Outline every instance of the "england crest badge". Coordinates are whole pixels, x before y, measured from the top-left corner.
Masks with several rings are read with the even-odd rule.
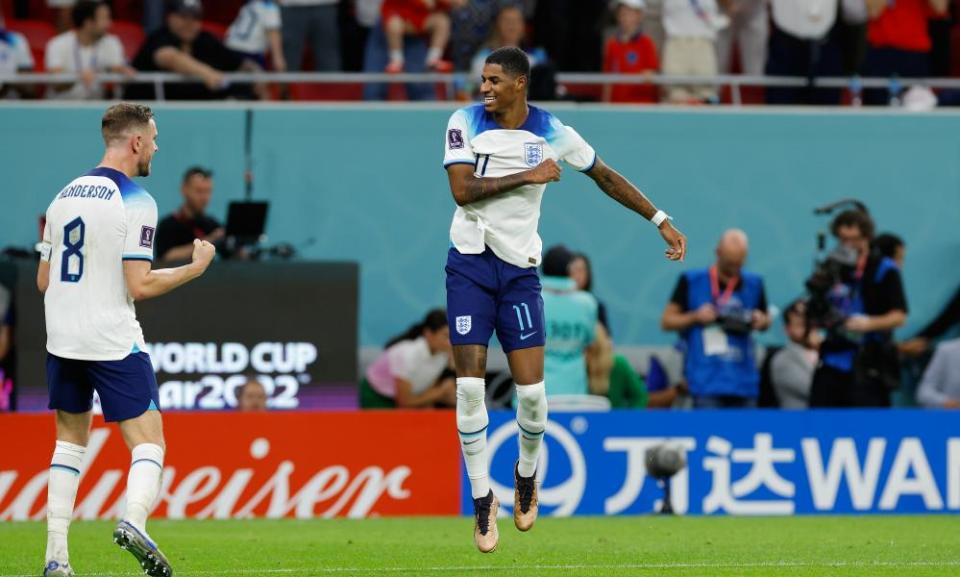
[[[471,331],[472,327],[472,316],[458,316],[455,320],[456,330],[458,334],[463,335],[467,335]]]
[[[524,160],[527,165],[533,167],[539,165],[543,160],[543,147],[542,143],[524,143]]]

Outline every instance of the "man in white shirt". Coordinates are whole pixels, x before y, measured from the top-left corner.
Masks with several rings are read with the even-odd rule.
[[[284,0],[282,4],[283,38],[283,47],[287,68],[292,71],[300,71],[305,42],[309,39],[316,71],[337,71],[341,69],[339,38],[338,7],[339,0]]]
[[[52,73],[76,73],[80,75],[80,81],[68,86],[51,87],[47,98],[62,99],[103,99],[105,95],[104,86],[97,79],[98,73],[109,72],[133,74],[133,70],[126,65],[122,44],[117,37],[108,33],[112,20],[109,6],[103,2],[91,0],[82,0],[75,4],[72,10],[74,29],[56,36],[47,43],[45,54],[45,68]]]
[[[28,72],[33,70],[34,63],[29,44],[22,34],[6,30],[2,12],[0,12],[0,75],[13,75],[19,72]],[[5,97],[12,91],[27,97],[32,90],[22,85],[10,85],[6,87],[0,82],[0,98]]]
[[[120,103],[108,108],[101,122],[106,151],[99,166],[72,181],[57,194],[47,211],[36,284],[44,295],[47,336],[47,377],[50,396],[49,408],[56,411],[57,440],[50,467],[48,486],[45,577],[72,577],[68,551],[68,532],[92,423],[93,392],[98,393],[106,422],[116,422],[132,456],[126,489],[125,510],[113,533],[114,542],[131,553],[147,576],[168,577],[173,573],[169,563],[146,532],[146,520],[159,495],[165,449],[157,383],[133,302],[160,296],[201,276],[212,261],[215,248],[208,242],[196,240],[192,264],[172,269],[151,270],[157,220],[156,202],[131,178],[149,175],[158,132],[151,110],[143,105]]]
[[[599,159],[591,146],[574,130],[548,112],[526,104],[531,62],[522,49],[510,47],[498,49],[486,58],[481,87],[483,102],[453,112],[446,131],[444,164],[457,208],[453,218],[446,273],[448,319],[457,377],[457,425],[474,503],[475,544],[484,554],[496,549],[499,539],[496,522],[499,503],[489,486],[486,440],[488,417],[484,401],[487,347],[494,330],[505,352],[517,387],[520,458],[515,469],[514,520],[518,530],[529,531],[537,517],[536,466],[548,416],[544,381],[545,343],[544,308],[537,268],[541,261],[542,242],[537,232],[541,200],[547,183],[560,180],[559,159],[590,176],[607,195],[654,223],[668,245],[666,256],[671,260],[682,260],[686,249],[686,238],[672,226],[666,213],[659,211],[635,186]]]
[[[729,18],[720,12],[716,0],[663,0],[663,23],[667,38],[663,49],[662,70],[664,75],[698,76],[710,77],[716,76],[718,69],[716,46],[717,32],[729,25]],[[665,88],[665,99],[669,102],[678,104],[700,102],[715,102],[717,98],[716,86],[706,85],[672,85]]]
[[[836,21],[838,12],[838,0],[771,0],[773,26],[771,35],[766,73],[771,76],[794,76],[807,78],[811,83],[803,88],[767,88],[766,93],[767,103],[788,105],[803,104],[839,104],[840,91],[836,89],[815,89],[812,85],[812,80],[818,76],[841,76],[843,72],[840,42],[830,34]]]

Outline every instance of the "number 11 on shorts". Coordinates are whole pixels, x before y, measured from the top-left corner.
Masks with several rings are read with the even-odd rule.
[[[532,320],[529,308],[526,303],[522,303],[519,305],[512,305],[517,315],[520,331],[533,329]],[[525,319],[521,314],[521,307],[525,315]],[[526,319],[526,325],[523,323]]]

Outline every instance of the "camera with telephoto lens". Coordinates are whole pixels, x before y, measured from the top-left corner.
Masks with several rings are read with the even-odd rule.
[[[846,313],[834,306],[829,297],[831,291],[836,284],[851,283],[855,277],[859,256],[856,250],[840,244],[824,258],[816,263],[815,270],[806,281],[805,285],[810,295],[806,308],[807,321],[809,326],[822,328],[829,331],[840,327],[846,319]]]

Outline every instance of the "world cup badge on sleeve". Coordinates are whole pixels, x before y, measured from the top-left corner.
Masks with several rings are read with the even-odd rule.
[[[455,149],[460,149],[464,148],[464,142],[461,129],[452,128],[448,130],[448,148],[452,150]]]
[[[153,246],[155,235],[155,228],[145,225],[141,227],[140,243],[139,243],[141,247],[149,248],[153,248]]]
[[[456,317],[455,321],[456,329],[457,333],[461,335],[467,335],[471,331],[472,327],[472,316],[460,316]]]
[[[543,147],[542,143],[524,143],[524,160],[527,165],[533,167],[539,165],[543,160]]]

